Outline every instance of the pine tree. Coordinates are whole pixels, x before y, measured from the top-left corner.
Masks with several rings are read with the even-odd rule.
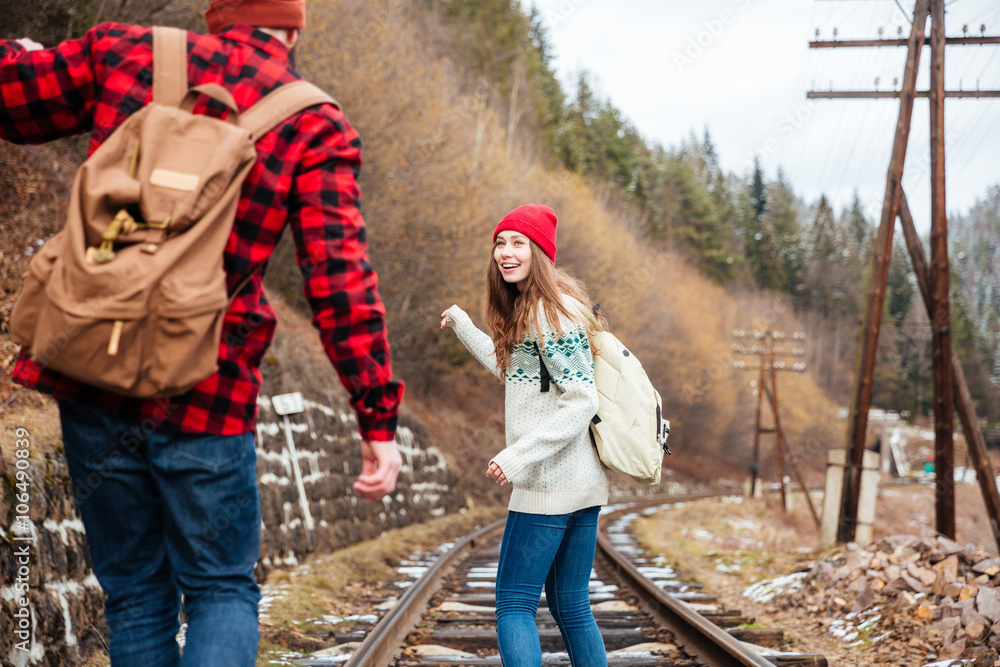
[[[779,169],[776,181],[769,186],[767,193],[766,228],[770,230],[772,245],[769,253],[773,268],[773,272],[763,286],[795,296],[804,291],[803,272],[805,261],[799,218],[799,203],[785,177],[783,171]]]
[[[825,315],[833,315],[835,310],[834,300],[843,297],[837,269],[839,258],[836,227],[833,212],[825,195],[822,195],[817,205],[811,228],[809,250],[809,287],[811,304]]]
[[[777,252],[774,248],[772,234],[764,214],[767,209],[767,190],[759,160],[755,159],[754,170],[749,188],[749,208],[742,212],[742,231],[746,261],[756,284],[763,287],[770,286],[774,280]]]

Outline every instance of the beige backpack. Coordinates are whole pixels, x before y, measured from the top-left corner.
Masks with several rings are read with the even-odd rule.
[[[649,485],[660,484],[663,454],[671,454],[667,444],[669,421],[663,419],[661,397],[651,383],[637,358],[610,331],[599,331],[590,339],[597,351],[593,354],[595,383],[599,396],[599,410],[591,422],[590,431],[602,462],[613,471],[629,475],[638,482]],[[564,303],[594,329],[599,328],[596,318],[588,308],[575,299],[565,297]]]
[[[76,174],[65,227],[45,244],[31,262],[20,297],[11,316],[11,339],[27,348],[32,360],[77,380],[135,398],[181,394],[216,371],[223,318],[232,299],[226,288],[223,254],[234,221],[242,184],[256,160],[255,141],[287,117],[317,103],[338,103],[305,80],[281,86],[241,115],[229,91],[213,83],[188,89],[186,32],[168,28],[153,28],[153,101],[132,115],[89,157]],[[190,112],[198,95],[209,96],[233,110],[226,121]]]

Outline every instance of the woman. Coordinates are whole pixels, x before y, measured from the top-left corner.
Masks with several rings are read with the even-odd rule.
[[[454,305],[442,314],[442,328],[450,325],[471,353],[505,383],[506,448],[491,460],[486,475],[513,487],[499,561],[496,589],[496,611],[500,654],[504,667],[540,667],[541,655],[535,617],[543,585],[550,610],[558,625],[574,667],[606,666],[606,651],[589,604],[589,580],[595,554],[598,512],[608,499],[608,476],[589,437],[588,427],[599,406],[587,329],[577,313],[581,303],[589,303],[579,284],[555,267],[557,215],[547,206],[524,205],[508,213],[495,228],[492,257],[487,270],[487,319],[493,338],[476,328],[463,310]]]

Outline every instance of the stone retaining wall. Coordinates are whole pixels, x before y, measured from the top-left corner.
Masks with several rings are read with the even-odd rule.
[[[257,432],[257,468],[262,511],[262,547],[256,575],[262,580],[271,569],[299,561],[312,550],[325,552],[374,537],[384,531],[459,510],[464,500],[453,488],[454,476],[420,424],[402,417],[397,438],[404,461],[394,495],[369,504],[350,488],[361,469],[356,419],[349,409],[306,400],[306,411],[290,418],[301,475],[314,532],[309,536],[282,424],[266,397],[260,398]],[[0,665],[22,667],[26,665],[73,667],[106,645],[102,592],[89,566],[83,526],[76,512],[65,461],[57,448],[35,446],[27,470],[30,477],[29,522],[15,526],[17,493],[13,461],[0,462]],[[23,644],[16,633],[19,626],[16,601],[25,582],[28,588],[30,632]],[[28,561],[24,581],[18,582],[18,557],[27,552]],[[227,521],[224,509],[219,511],[219,528]]]

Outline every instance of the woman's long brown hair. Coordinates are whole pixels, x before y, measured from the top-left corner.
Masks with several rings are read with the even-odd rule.
[[[541,309],[552,330],[563,333],[558,319],[560,313],[575,321],[581,321],[580,315],[567,309],[561,298],[563,294],[573,297],[590,309],[591,303],[582,283],[566,272],[556,268],[551,261],[534,241],[528,241],[532,255],[531,269],[524,292],[520,291],[515,283],[509,283],[505,281],[491,251],[486,277],[487,297],[485,317],[494,343],[496,359],[502,379],[504,377],[514,348],[528,335],[529,323],[533,319],[535,331],[541,331]],[[589,322],[583,322],[589,337],[594,333]],[[597,320],[603,330],[607,325],[599,315]],[[540,300],[542,309],[536,307]]]

